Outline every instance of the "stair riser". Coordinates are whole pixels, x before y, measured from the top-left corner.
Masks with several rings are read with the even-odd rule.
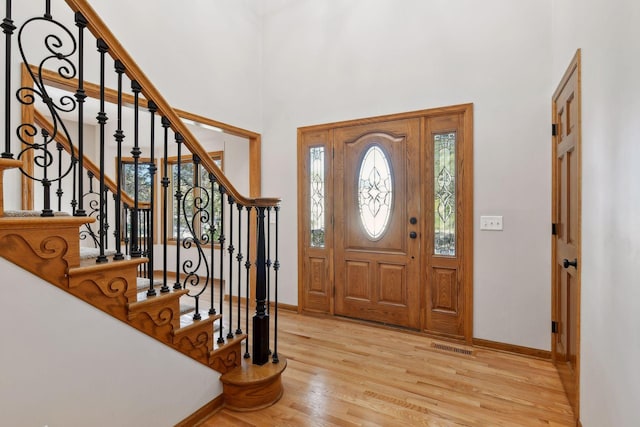
[[[0,255],[24,269],[59,287],[67,287],[67,268],[79,265],[79,245],[70,243],[78,240],[78,228],[85,220],[74,218],[0,218]]]
[[[215,350],[210,356],[208,365],[217,371],[223,373],[228,372],[238,367],[242,364],[242,346],[243,340],[237,340],[237,341],[223,346]]]

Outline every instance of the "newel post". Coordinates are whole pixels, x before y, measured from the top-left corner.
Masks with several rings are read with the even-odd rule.
[[[253,318],[253,364],[262,365],[268,361],[269,357],[269,318],[266,305],[267,295],[267,277],[265,249],[265,228],[264,224],[265,218],[265,207],[257,207],[257,247],[256,270],[256,313]]]

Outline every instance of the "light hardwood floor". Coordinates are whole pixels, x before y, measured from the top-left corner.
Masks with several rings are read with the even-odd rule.
[[[288,359],[288,366],[283,375],[284,396],[278,403],[266,409],[254,412],[240,413],[223,409],[205,421],[202,426],[573,426],[572,413],[557,372],[551,362],[489,350],[451,344],[408,332],[388,329],[346,320],[305,316],[281,310],[279,320],[279,336],[278,353]],[[432,347],[434,343],[472,350],[471,356]]]

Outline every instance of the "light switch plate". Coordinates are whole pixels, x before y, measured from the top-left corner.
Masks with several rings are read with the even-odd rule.
[[[480,226],[481,230],[499,231],[503,231],[503,216],[481,216],[481,222]]]

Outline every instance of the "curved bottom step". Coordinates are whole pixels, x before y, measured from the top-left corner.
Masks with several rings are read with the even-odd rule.
[[[223,384],[223,392],[226,408],[235,411],[252,411],[265,408],[274,404],[282,397],[283,391],[281,376],[287,365],[287,360],[282,357],[278,363],[268,362],[262,366],[254,365],[249,362],[243,361],[243,365],[225,374],[220,377]]]

